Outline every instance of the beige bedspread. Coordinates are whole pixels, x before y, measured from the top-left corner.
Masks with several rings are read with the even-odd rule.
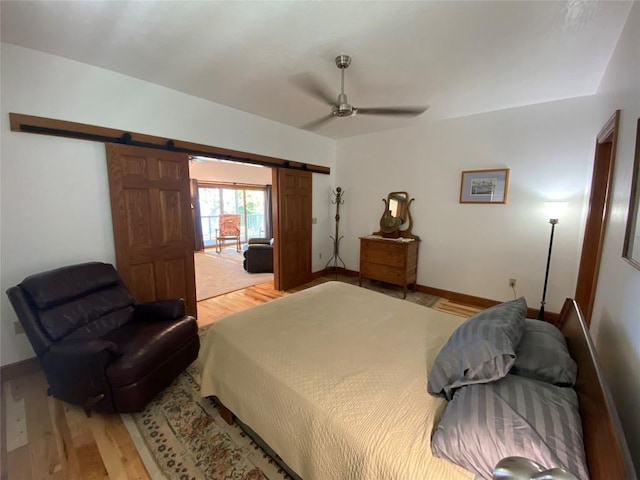
[[[463,319],[341,282],[329,282],[222,319],[212,326],[201,348],[202,396],[216,396],[270,445],[293,470],[306,480],[374,479],[469,479],[473,475],[448,461],[432,457],[429,439],[435,422],[445,406],[444,400],[430,396],[426,390],[428,370],[442,345]]]

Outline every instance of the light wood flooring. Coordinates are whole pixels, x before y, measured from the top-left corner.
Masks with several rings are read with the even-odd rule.
[[[65,403],[46,395],[47,383],[43,373],[39,372],[3,382],[1,386],[0,415],[0,480],[80,479],[84,480],[103,479],[151,479],[119,415],[94,414],[87,418],[82,408]],[[294,290],[283,292],[275,291],[271,281],[200,302],[198,306],[198,323],[200,327],[208,325],[225,316],[336,278],[332,275],[319,278]],[[466,315],[465,306],[448,303],[443,309],[457,310],[459,315]]]

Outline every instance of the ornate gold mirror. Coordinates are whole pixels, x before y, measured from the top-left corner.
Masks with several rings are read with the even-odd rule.
[[[411,234],[412,224],[412,220],[409,207],[413,199],[409,199],[409,194],[406,192],[399,191],[397,192],[391,192],[386,199],[382,199],[385,205],[383,214],[380,220],[380,231],[373,234],[391,238],[396,238],[400,237],[409,238],[418,238]],[[406,225],[404,229],[402,227]]]

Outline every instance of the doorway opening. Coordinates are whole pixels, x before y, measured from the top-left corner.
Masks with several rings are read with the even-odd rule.
[[[191,157],[189,167],[191,182],[192,205],[196,245],[194,256],[196,283],[196,295],[198,302],[269,281],[273,288],[273,257],[271,209],[271,168],[205,157]],[[252,245],[259,240],[263,242],[258,246]],[[255,248],[262,249],[256,256]]]
[[[620,114],[618,109],[607,122],[596,137],[595,154],[588,213],[587,217],[577,282],[575,298],[584,316],[587,326],[590,326],[597,285],[607,222],[616,153],[617,136]]]

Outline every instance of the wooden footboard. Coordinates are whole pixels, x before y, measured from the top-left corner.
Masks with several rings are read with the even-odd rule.
[[[578,375],[575,387],[578,397],[583,429],[585,451],[590,475],[592,480],[616,479],[633,480],[637,479],[625,437],[608,387],[604,379],[593,343],[577,303],[571,299],[566,299],[559,317],[557,325],[566,338],[570,353],[578,365]]]

